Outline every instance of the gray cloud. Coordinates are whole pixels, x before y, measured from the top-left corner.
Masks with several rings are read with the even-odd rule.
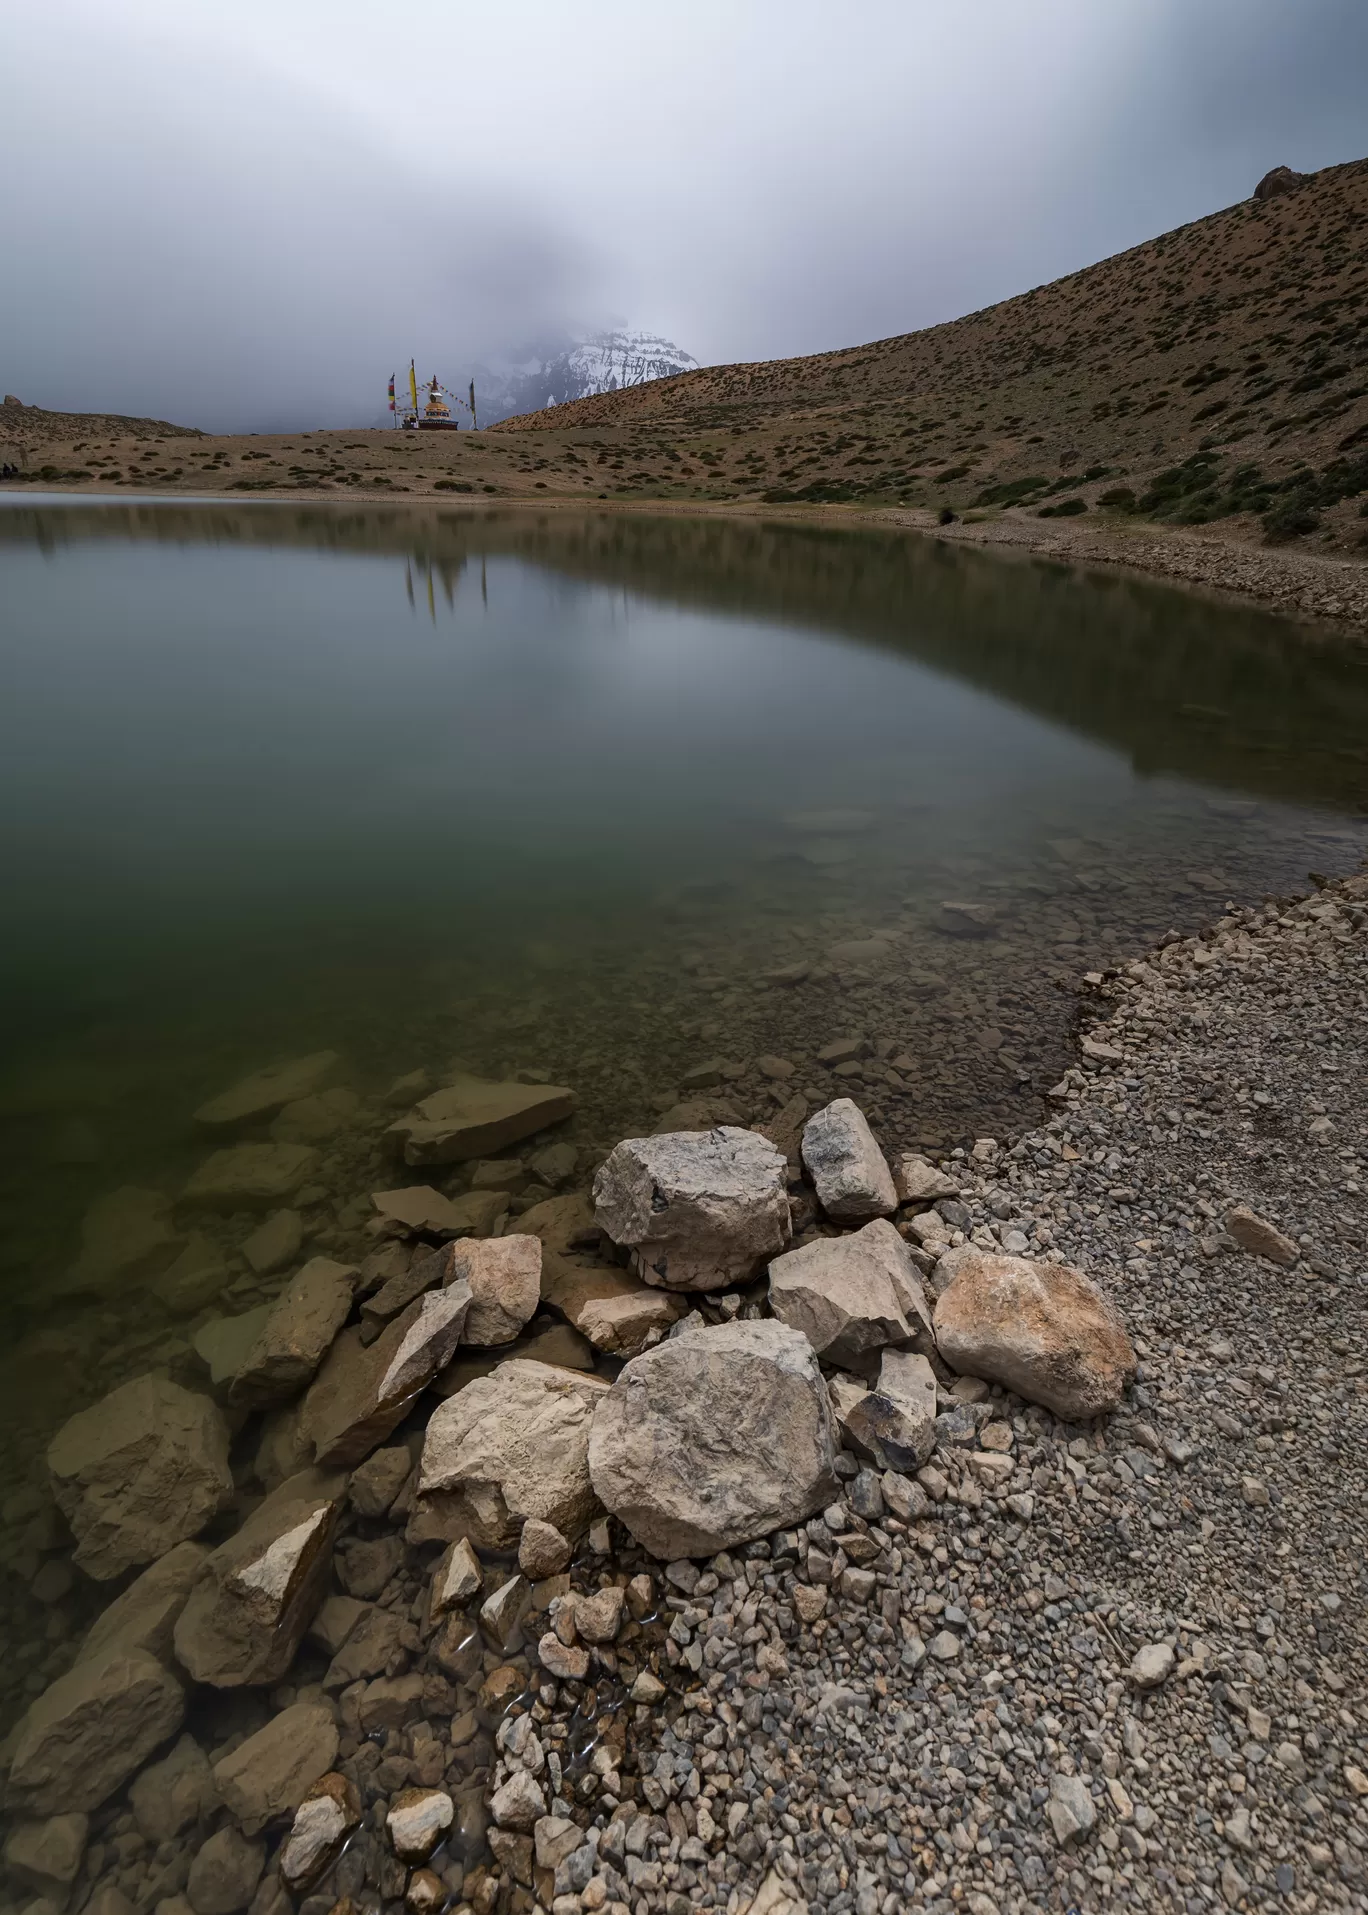
[[[1056,0],[982,0],[973,10],[920,0],[695,0],[681,13],[626,0],[511,0],[453,8],[439,0],[237,0],[232,9],[185,9],[182,0],[52,0],[0,23],[0,56],[24,84],[9,90],[8,159],[0,195],[0,381],[26,398],[55,406],[146,411],[221,427],[373,421],[386,376],[412,354],[454,384],[502,348],[625,315],[711,361],[823,349],[934,322],[1072,269],[1244,195],[1268,164],[1316,167],[1368,152],[1368,10],[1351,0]]]

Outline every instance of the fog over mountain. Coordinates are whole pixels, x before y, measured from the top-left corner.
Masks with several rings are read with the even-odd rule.
[[[617,390],[696,369],[699,362],[676,345],[656,335],[615,328],[581,340],[545,344],[514,355],[510,363],[477,367],[474,374],[479,423],[491,424],[508,417],[576,399]]]
[[[1241,197],[1274,162],[1309,170],[1368,150],[1368,9],[1353,0],[1058,0],[987,0],[970,14],[925,0],[871,0],[839,19],[822,0],[699,0],[682,16],[609,0],[575,11],[541,0],[450,7],[437,0],[397,0],[381,13],[359,0],[236,0],[232,8],[186,8],[181,0],[47,0],[0,13],[8,137],[0,200],[0,386],[46,407],[120,409],[239,429],[382,421],[386,378],[410,359],[458,391],[476,370],[544,373],[570,346],[615,329],[676,341],[704,363],[823,350],[936,322],[1077,267]]]

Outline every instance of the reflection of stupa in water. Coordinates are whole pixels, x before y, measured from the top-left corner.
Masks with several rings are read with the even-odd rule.
[[[452,418],[450,410],[442,395],[443,391],[435,375],[431,382],[423,412],[417,423],[421,429],[446,429],[459,430],[458,423]]]

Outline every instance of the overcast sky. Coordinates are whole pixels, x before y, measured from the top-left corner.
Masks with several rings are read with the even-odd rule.
[[[538,337],[620,323],[663,333],[707,363],[823,350],[932,324],[1054,277],[1247,195],[1264,170],[1281,161],[1306,170],[1368,154],[1368,3],[1357,0],[678,0],[62,0],[0,8],[0,62],[9,75],[0,199],[0,386],[46,407],[137,411],[225,429],[379,422],[385,379],[410,356],[458,386],[474,364]]]

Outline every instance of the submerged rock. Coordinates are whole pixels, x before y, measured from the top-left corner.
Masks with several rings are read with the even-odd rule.
[[[237,1533],[211,1555],[174,1628],[175,1656],[195,1680],[220,1688],[276,1682],[285,1674],[326,1589],[344,1479],[308,1470],[280,1485],[252,1514]]]
[[[620,1142],[598,1171],[593,1188],[596,1223],[614,1242],[632,1250],[634,1264],[648,1285],[675,1290],[711,1290],[750,1280],[763,1262],[783,1249],[792,1234],[783,1155],[755,1131],[724,1127],[704,1133],[677,1132]]]
[[[334,1764],[339,1746],[338,1728],[329,1704],[303,1701],[286,1708],[213,1767],[213,1782],[227,1808],[250,1836],[277,1817],[294,1812]]]
[[[147,1282],[159,1276],[173,1260],[180,1242],[170,1220],[170,1199],[162,1192],[126,1185],[97,1200],[87,1212],[82,1224],[81,1248],[78,1257],[57,1286],[61,1294],[108,1293],[133,1282]]]
[[[756,1321],[680,1333],[630,1361],[596,1411],[589,1446],[589,1472],[596,1495],[646,1549],[664,1560],[711,1554],[805,1519],[834,1495],[834,1429],[827,1391],[810,1345],[801,1333],[775,1321]]]
[[[1069,1266],[969,1251],[968,1245],[954,1254],[954,1274],[935,1305],[934,1321],[937,1341],[945,1361],[961,1373],[996,1381],[1069,1421],[1082,1421],[1117,1408],[1136,1370],[1136,1355],[1117,1312],[1085,1275]]]
[[[802,1133],[802,1162],[812,1178],[819,1203],[827,1216],[836,1221],[861,1223],[891,1216],[899,1204],[892,1174],[862,1112],[850,1098],[840,1098],[822,1108],[809,1119]]]
[[[324,1050],[265,1068],[245,1078],[197,1108],[193,1120],[204,1129],[230,1130],[271,1117],[287,1104],[309,1095],[323,1084],[339,1062],[336,1051]]]
[[[129,1803],[140,1833],[153,1845],[172,1840],[184,1830],[220,1807],[207,1758],[191,1735],[182,1735],[166,1756],[142,1769],[129,1787]]]
[[[467,1535],[478,1547],[507,1548],[516,1544],[524,1520],[536,1516],[572,1538],[584,1533],[597,1508],[588,1468],[589,1433],[594,1410],[609,1386],[598,1378],[512,1358],[445,1401],[430,1417],[424,1442],[412,1534],[430,1537]]]
[[[99,1615],[77,1651],[78,1663],[117,1651],[146,1653],[167,1664],[171,1661],[174,1625],[212,1553],[204,1544],[184,1540],[155,1562]]]
[[[260,1409],[290,1398],[310,1383],[350,1312],[358,1269],[318,1256],[307,1262],[274,1304],[233,1381],[230,1392],[233,1400]]]
[[[303,1243],[303,1223],[299,1212],[292,1209],[281,1209],[268,1216],[242,1244],[242,1253],[251,1269],[258,1275],[264,1275],[286,1267],[293,1262]]]
[[[542,1259],[541,1297],[597,1349],[625,1357],[637,1355],[653,1332],[663,1333],[686,1312],[683,1299],[647,1285],[615,1266],[577,1264],[548,1252]]]
[[[289,1143],[242,1143],[213,1153],[188,1180],[180,1199],[186,1205],[224,1211],[267,1209],[285,1202],[314,1174],[321,1160],[318,1150],[309,1145]]]
[[[17,1725],[9,1777],[10,1797],[17,1805],[47,1807],[60,1802],[66,1810],[88,1812],[101,1806],[180,1726],[185,1712],[182,1685],[161,1664],[142,1652],[126,1653],[116,1651],[81,1662],[45,1690]]]
[[[562,1086],[495,1082],[465,1077],[419,1101],[414,1110],[389,1127],[386,1136],[408,1165],[455,1163],[486,1157],[571,1115],[578,1104],[574,1091]]]
[[[293,1823],[280,1851],[280,1874],[288,1889],[297,1894],[308,1890],[340,1852],[348,1834],[361,1823],[363,1806],[354,1784],[342,1773],[330,1772],[317,1779],[295,1812]]]
[[[45,1819],[18,1823],[11,1829],[4,1846],[4,1863],[19,1882],[47,1897],[59,1907],[63,1905],[83,1859],[89,1828],[89,1818],[81,1812],[51,1815]]]
[[[433,1237],[450,1237],[470,1232],[472,1215],[491,1213],[496,1216],[507,1203],[498,1201],[499,1193],[484,1193],[479,1206],[471,1206],[466,1197],[449,1198],[426,1184],[372,1193],[370,1200],[376,1211],[376,1218],[370,1228],[383,1235],[401,1238],[422,1235]]]
[[[818,1239],[773,1260],[769,1270],[770,1305],[776,1317],[804,1333],[819,1357],[843,1367],[872,1370],[884,1345],[919,1342],[924,1349],[933,1348],[931,1318],[917,1267],[905,1242],[890,1223],[880,1218],[850,1236]]]
[[[339,1335],[302,1405],[300,1426],[320,1465],[348,1467],[362,1460],[394,1430],[414,1400],[452,1359],[472,1302],[470,1285],[459,1282],[417,1298],[372,1345],[362,1344],[359,1331],[351,1328]]]
[[[228,1429],[211,1399],[190,1392],[164,1378],[149,1374],[124,1384],[90,1408],[71,1417],[49,1444],[47,1459],[54,1496],[77,1540],[73,1560],[96,1580],[109,1580],[156,1558],[199,1531],[226,1505],[234,1490],[228,1463]]]

